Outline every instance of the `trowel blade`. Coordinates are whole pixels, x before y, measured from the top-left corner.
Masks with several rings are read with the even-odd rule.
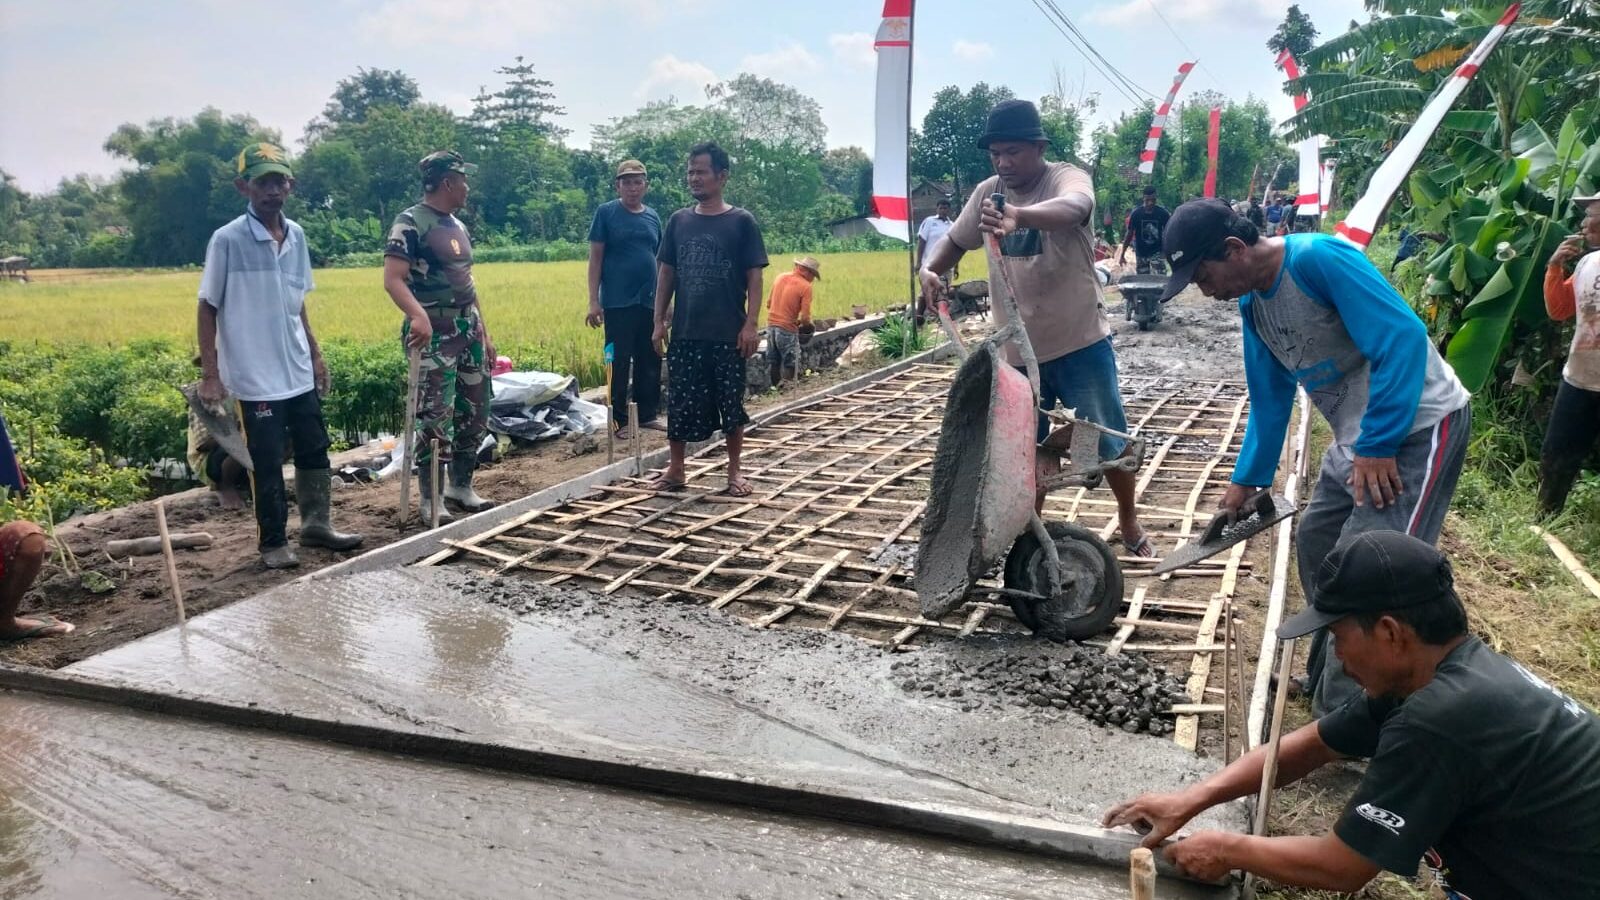
[[[1266,495],[1267,502],[1253,501],[1254,507],[1249,515],[1229,524],[1227,515],[1219,513],[1208,525],[1198,542],[1187,544],[1171,553],[1149,571],[1151,575],[1160,575],[1193,565],[1254,536],[1298,512],[1298,508],[1281,495]]]
[[[225,397],[221,404],[221,410],[210,408],[199,398],[197,383],[190,383],[179,388],[191,410],[221,448],[233,459],[248,471],[253,471],[253,464],[238,421],[225,412],[232,403],[231,398]]]

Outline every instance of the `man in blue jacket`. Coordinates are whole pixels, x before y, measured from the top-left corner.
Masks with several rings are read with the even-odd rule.
[[[1199,199],[1176,209],[1164,237],[1164,249],[1173,270],[1164,297],[1174,296],[1192,281],[1209,297],[1240,302],[1244,362],[1251,407],[1243,444],[1221,507],[1234,512],[1255,490],[1272,485],[1298,382],[1334,432],[1309,503],[1302,513],[1296,534],[1298,567],[1307,602],[1314,598],[1316,571],[1343,536],[1378,529],[1399,531],[1435,543],[1464,461],[1470,431],[1469,394],[1432,344],[1421,320],[1358,249],[1335,236],[1308,233],[1265,238],[1253,224],[1219,201]],[[1315,634],[1307,666],[1315,713],[1321,716],[1360,694],[1360,689],[1329,657],[1326,630]]]

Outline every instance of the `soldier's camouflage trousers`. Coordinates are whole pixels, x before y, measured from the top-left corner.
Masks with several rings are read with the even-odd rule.
[[[486,433],[492,387],[486,364],[479,317],[475,308],[428,310],[433,331],[429,346],[423,350],[420,362],[416,419],[417,434],[414,455],[419,472],[428,472],[431,465],[431,441],[439,441],[441,474],[448,472],[458,477],[469,474],[475,466],[477,451]],[[402,342],[406,341],[410,328],[407,319],[401,329]],[[462,461],[452,469],[448,464],[454,459]]]

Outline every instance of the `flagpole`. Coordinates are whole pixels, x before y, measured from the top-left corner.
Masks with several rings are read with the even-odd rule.
[[[909,266],[910,270],[908,314],[915,328],[922,323],[918,307],[919,285],[916,232],[917,227],[913,203],[912,186],[910,133],[912,117],[912,87],[914,79],[915,0],[911,0],[908,12],[908,44],[906,106],[906,127],[907,131],[905,177],[906,192]]]

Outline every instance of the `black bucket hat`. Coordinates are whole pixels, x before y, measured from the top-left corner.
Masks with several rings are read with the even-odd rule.
[[[1035,105],[1029,101],[1012,99],[1000,102],[992,108],[988,115],[985,130],[976,143],[979,148],[988,149],[991,143],[999,141],[1050,141],[1043,130],[1040,115]]]

